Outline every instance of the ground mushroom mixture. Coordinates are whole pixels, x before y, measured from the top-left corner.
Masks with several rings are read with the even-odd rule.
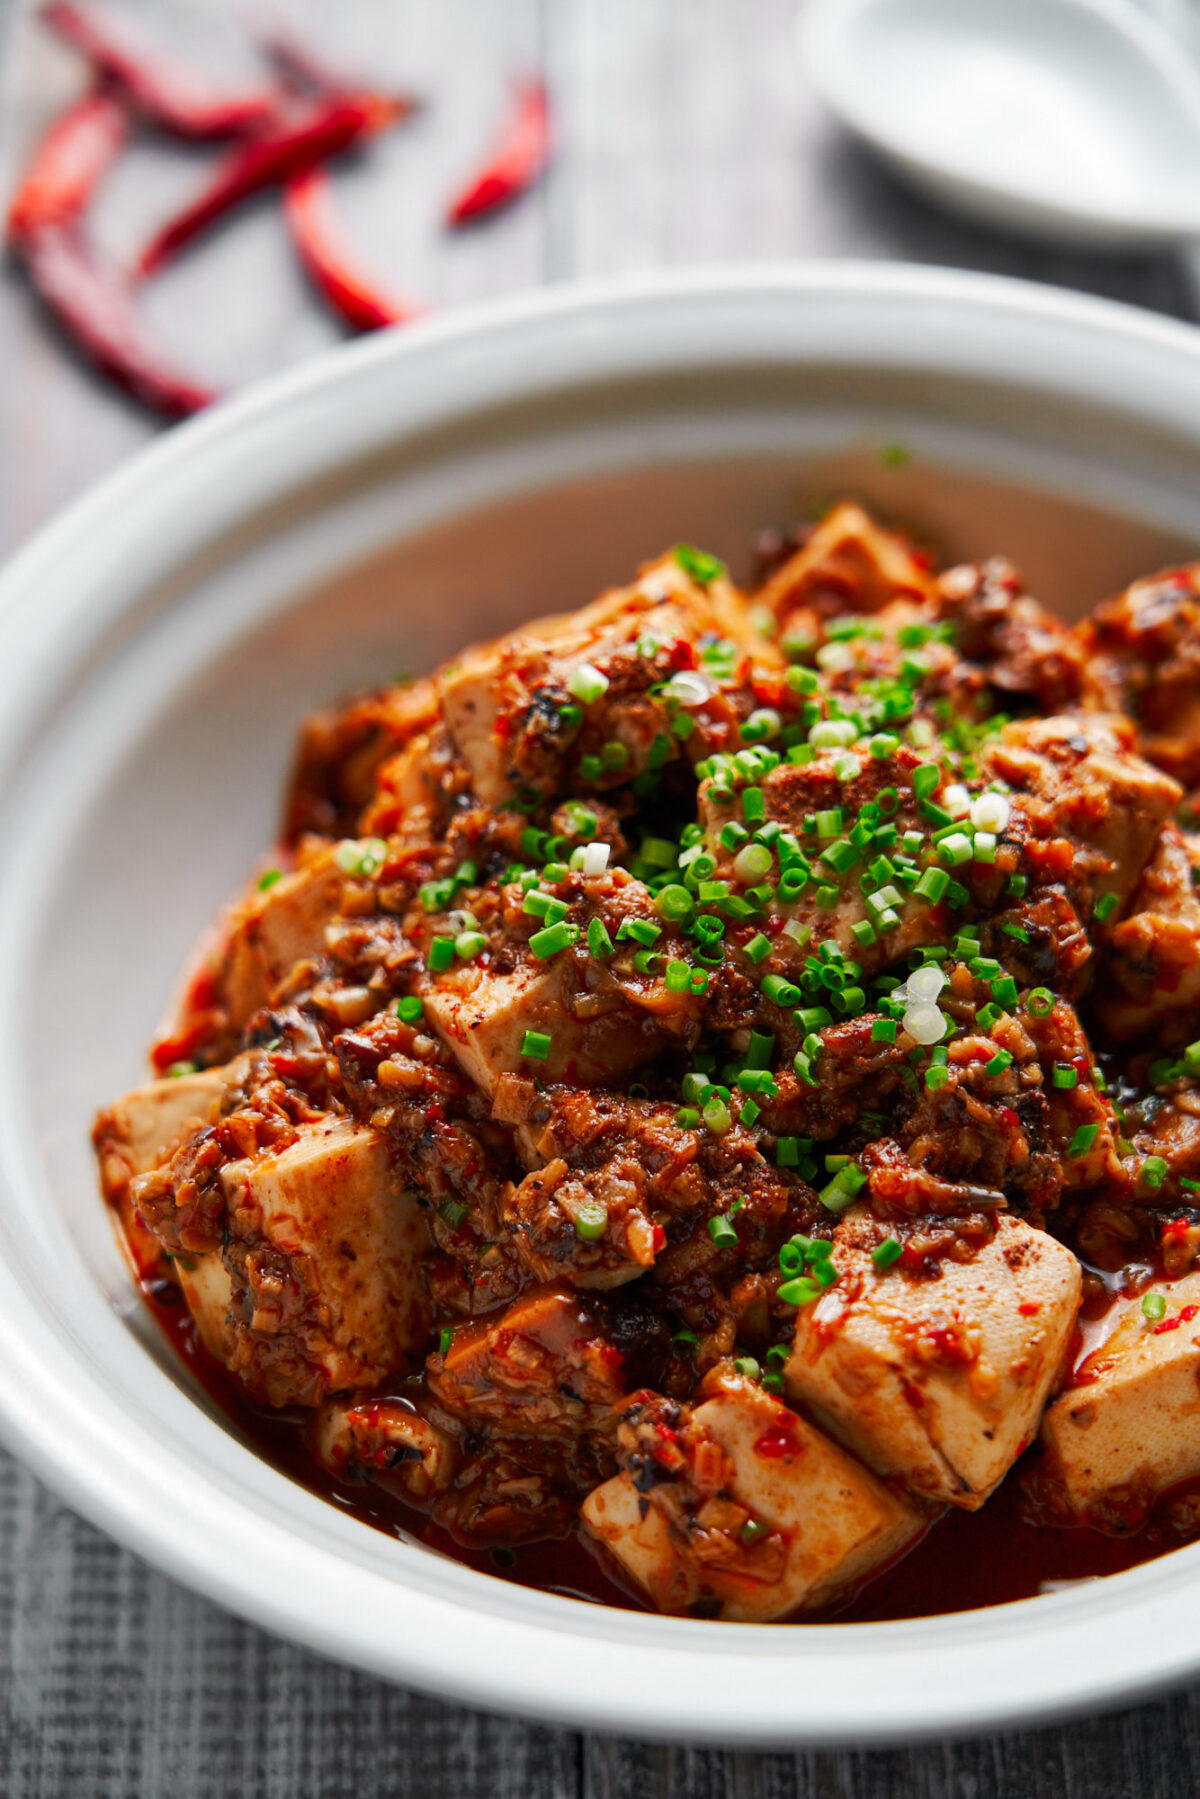
[[[303,728],[278,856],[230,912],[154,1060],[158,1077],[102,1112],[94,1131],[104,1188],[142,1276],[181,1292],[201,1346],[256,1406],[300,1419],[307,1453],[334,1478],[391,1493],[464,1546],[502,1549],[578,1534],[630,1596],[663,1611],[758,1621],[832,1611],[954,1514],[981,1509],[1025,1451],[1031,1513],[1045,1530],[1130,1534],[1167,1507],[1179,1530],[1196,1529],[1200,1454],[1200,853],[1189,789],[1200,780],[1200,564],[1140,580],[1072,629],[1043,607],[1003,559],[947,569],[846,502],[813,527],[769,541],[756,591],[739,592],[714,556],[682,544],[582,611],[535,623],[418,681],[358,697]]]

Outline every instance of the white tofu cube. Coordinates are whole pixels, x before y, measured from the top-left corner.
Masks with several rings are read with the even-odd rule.
[[[944,1259],[935,1278],[909,1271],[899,1262],[880,1272],[871,1261],[871,1246],[885,1234],[869,1215],[856,1207],[835,1230],[833,1259],[842,1277],[817,1303],[798,1311],[793,1352],[784,1370],[787,1390],[872,1468],[901,1478],[923,1495],[971,1510],[979,1508],[1036,1433],[1043,1406],[1059,1375],[1082,1293],[1080,1269],[1073,1255],[1045,1233],[1011,1217],[1001,1217],[995,1237],[967,1263]]]
[[[134,1178],[160,1167],[188,1136],[215,1118],[230,1070],[223,1069],[155,1080],[124,1095],[98,1115],[93,1132],[102,1192],[117,1216],[130,1259],[141,1277],[154,1277],[164,1273],[161,1245],[143,1224],[132,1201],[129,1187]]]
[[[1199,1273],[1150,1289],[1166,1303],[1162,1318],[1146,1317],[1141,1297],[1118,1301],[1106,1322],[1115,1324],[1110,1336],[1084,1360],[1069,1386],[1047,1410],[1041,1431],[1047,1452],[1047,1471],[1077,1513],[1107,1513],[1128,1522],[1138,1518],[1158,1494],[1176,1483],[1200,1475],[1200,1277]]]
[[[758,1543],[776,1539],[775,1552],[756,1563],[755,1548],[716,1563],[704,1552],[703,1530],[689,1539],[670,1510],[655,1501],[655,1487],[643,1495],[625,1471],[591,1492],[581,1510],[588,1531],[617,1559],[626,1574],[664,1611],[681,1611],[699,1602],[716,1602],[721,1619],[763,1621],[826,1606],[894,1558],[926,1528],[931,1517],[875,1477],[816,1428],[750,1380],[732,1376],[693,1413],[692,1430],[702,1432],[729,1460],[732,1475],[720,1498],[744,1509],[764,1532]]]
[[[211,1270],[185,1284],[206,1340],[234,1371],[272,1403],[316,1403],[331,1391],[376,1385],[424,1346],[432,1316],[421,1262],[430,1242],[426,1219],[415,1195],[398,1186],[382,1136],[342,1118],[305,1126],[298,1141],[279,1152],[227,1164],[220,1175],[228,1201],[231,1237],[221,1256],[232,1275],[232,1296]]]
[[[215,1116],[228,1075],[227,1070],[206,1070],[192,1074],[158,1079],[131,1091],[98,1116],[94,1132],[105,1195],[112,1201],[123,1195],[131,1179],[159,1167],[186,1136]]]
[[[535,1072],[541,1080],[587,1086],[616,1078],[650,1056],[663,1039],[649,1015],[638,1016],[617,994],[610,997],[606,1011],[589,995],[585,1016],[576,1016],[577,995],[568,960],[561,956],[544,963],[525,963],[505,974],[471,964],[431,978],[421,991],[427,1020],[470,1079],[491,1097],[502,1075]],[[521,1053],[527,1030],[550,1037],[550,1047],[545,1059],[528,1059]]]
[[[220,983],[232,1025],[239,1027],[258,1009],[270,1003],[274,990],[297,963],[323,954],[325,928],[339,912],[346,876],[337,863],[335,849],[324,852],[308,866],[285,875],[263,893],[252,892],[235,914]]]

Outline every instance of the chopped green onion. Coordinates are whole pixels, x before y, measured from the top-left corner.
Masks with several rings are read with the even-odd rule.
[[[874,1248],[871,1253],[871,1259],[876,1269],[882,1271],[890,1267],[899,1259],[903,1252],[901,1243],[894,1237],[888,1237]]]
[[[732,1123],[732,1117],[727,1104],[719,1098],[712,1098],[703,1106],[702,1116],[705,1127],[715,1135],[724,1135],[729,1129]]]
[[[568,678],[567,685],[573,696],[585,705],[591,704],[602,697],[609,687],[608,677],[592,664],[585,662],[573,670]]]
[[[1067,1156],[1073,1158],[1083,1156],[1092,1148],[1099,1131],[1098,1123],[1078,1127],[1075,1131],[1067,1150]]]
[[[669,922],[676,923],[683,923],[690,919],[694,911],[694,901],[692,896],[684,886],[672,883],[660,889],[655,897],[654,904],[660,916]]]
[[[813,1280],[805,1275],[781,1284],[777,1291],[778,1297],[784,1304],[794,1306],[798,1308],[811,1304],[821,1297],[822,1288]]]
[[[529,946],[534,956],[541,960],[547,959],[574,944],[581,934],[579,928],[560,921],[534,934],[529,941]]]
[[[534,1060],[547,1060],[552,1046],[551,1034],[531,1030],[525,1030],[520,1053],[522,1057]]]
[[[1165,1315],[1167,1309],[1166,1300],[1162,1293],[1155,1292],[1148,1292],[1142,1297],[1141,1308],[1144,1315],[1148,1320],[1155,1321],[1161,1320]]]
[[[723,1247],[737,1244],[738,1240],[736,1228],[726,1216],[719,1215],[708,1219],[708,1231],[713,1242],[719,1247]]]
[[[577,1237],[586,1242],[597,1242],[604,1236],[607,1227],[608,1215],[607,1206],[601,1201],[594,1199],[587,1199],[580,1204],[575,1213],[574,1222]]]
[[[857,1165],[850,1163],[838,1170],[833,1179],[821,1191],[818,1196],[821,1202],[829,1211],[840,1212],[848,1207],[867,1182],[867,1176]]]
[[[442,973],[451,967],[455,960],[455,950],[454,941],[451,937],[439,936],[433,938],[430,945],[427,960],[429,969],[435,973]]]
[[[715,556],[687,544],[682,543],[675,546],[672,555],[677,565],[698,585],[707,587],[726,573],[726,565]]]
[[[931,866],[920,877],[913,890],[915,895],[936,904],[943,898],[951,879],[944,869]]]
[[[615,952],[615,947],[603,922],[598,918],[592,918],[587,928],[587,940],[589,951],[596,960],[608,960]]]

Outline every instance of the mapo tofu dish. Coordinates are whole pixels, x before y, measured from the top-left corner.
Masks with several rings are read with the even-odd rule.
[[[380,1524],[539,1585],[546,1556],[571,1550],[568,1589],[692,1617],[760,1621],[846,1615],[913,1569],[953,1566],[968,1600],[973,1566],[1001,1567],[993,1516],[1024,1535],[1007,1560],[1087,1576],[1159,1553],[1200,1529],[1200,833],[1200,563],[1146,577],[1071,627],[1035,598],[1003,559],[950,568],[846,502],[814,526],[765,542],[757,588],[742,593],[713,555],[682,544],[582,611],[538,621],[423,678],[356,697],[303,728],[277,851],[219,926],[153,1059],[157,1077],[104,1110],[94,1128],[102,1183],[147,1294],[204,1376],[273,1455]],[[891,1612],[925,1609],[914,1579]]]

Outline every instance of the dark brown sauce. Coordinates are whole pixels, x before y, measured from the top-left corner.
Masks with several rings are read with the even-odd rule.
[[[871,1622],[929,1616],[990,1606],[1038,1595],[1047,1583],[1085,1580],[1126,1570],[1176,1549],[1188,1538],[1156,1515],[1141,1530],[1119,1538],[1086,1528],[1031,1522],[1026,1482],[1039,1457],[1036,1446],[1025,1455],[979,1513],[949,1509],[906,1556],[865,1586],[833,1622]],[[193,1322],[176,1288],[160,1281],[142,1283],[151,1310],[185,1364],[235,1425],[240,1436],[268,1462],[318,1496],[387,1535],[404,1537],[479,1571],[548,1593],[633,1610],[649,1609],[637,1595],[618,1582],[581,1534],[504,1550],[467,1548],[425,1515],[373,1485],[338,1482],[315,1461],[303,1438],[303,1419],[297,1411],[273,1413],[252,1406],[239,1386],[199,1343]]]

